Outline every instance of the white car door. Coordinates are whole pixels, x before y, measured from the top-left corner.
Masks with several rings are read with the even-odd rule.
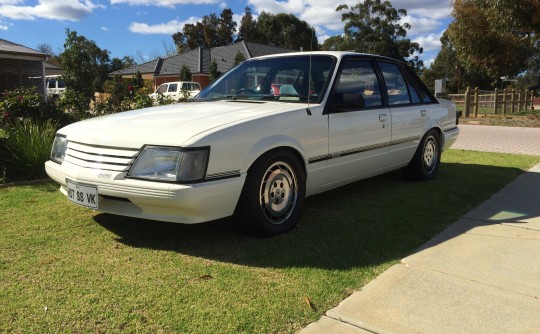
[[[404,75],[403,71],[398,64],[383,61],[379,61],[378,64],[384,79],[388,101],[392,118],[392,139],[391,143],[388,163],[391,165],[404,163],[410,161],[418,146],[423,133],[429,120],[429,105],[424,104],[419,93],[415,87],[415,82],[411,84],[412,78]]]
[[[362,178],[379,170],[385,166],[391,138],[391,118],[389,109],[383,105],[383,99],[380,82],[375,70],[375,63],[369,59],[355,58],[343,60],[341,68],[336,79],[336,86],[330,101],[329,114],[329,153],[327,182],[323,187],[331,188],[358,178]]]

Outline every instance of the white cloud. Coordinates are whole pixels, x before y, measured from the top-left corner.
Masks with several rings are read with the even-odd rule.
[[[15,5],[19,4],[23,2],[23,0],[0,0],[0,6],[7,5]]]
[[[282,12],[295,14],[301,19],[305,21],[316,29],[318,41],[321,43],[328,38],[332,36],[342,34],[344,25],[341,19],[342,12],[336,12],[335,9],[340,4],[346,4],[350,7],[358,4],[358,0],[342,0],[337,2],[325,0],[247,0],[248,4],[252,7],[254,14],[258,14],[263,11],[275,14]],[[402,21],[411,24],[411,29],[408,31],[407,36],[422,46],[426,52],[430,53],[440,49],[440,40],[441,34],[439,29],[447,23],[444,21],[450,19],[451,7],[451,0],[393,0],[392,4],[395,9],[406,9],[408,14]]]
[[[192,4],[196,5],[203,4],[216,4],[220,2],[220,0],[111,0],[111,5],[120,4],[126,4],[134,6],[141,6],[139,5],[149,6],[168,7],[173,8],[178,5],[185,5]]]
[[[105,32],[110,31],[110,29],[106,27],[103,27],[99,28],[103,31],[107,31]]]
[[[85,17],[98,8],[105,8],[105,6],[98,4],[96,4],[89,0],[39,0],[37,5],[33,6],[26,5],[26,1],[12,0],[0,0],[0,16],[7,17],[12,19],[29,20],[34,20],[39,18],[63,21],[78,21]]]
[[[441,21],[426,17],[419,17],[408,15],[402,21],[402,23],[408,23],[411,25],[411,29],[407,33],[408,36],[416,36],[421,34],[430,33],[434,31],[438,30],[442,23]]]
[[[441,44],[440,39],[442,35],[442,31],[441,33],[432,33],[426,36],[421,36],[414,39],[413,42],[415,42],[419,43],[422,48],[426,51],[437,50],[441,48]]]
[[[166,23],[151,25],[144,23],[132,22],[128,29],[132,32],[142,34],[173,34],[179,31],[182,31],[185,24],[194,24],[202,19],[195,17],[191,17],[184,21],[173,20]]]

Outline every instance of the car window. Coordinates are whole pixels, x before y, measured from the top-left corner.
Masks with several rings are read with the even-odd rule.
[[[372,62],[365,60],[350,60],[345,63],[341,71],[336,90],[336,94],[358,94],[362,95],[364,107],[374,107],[382,105],[382,97],[379,83]]]
[[[410,94],[410,96],[412,103],[421,103],[421,100],[419,95],[415,87],[407,83],[407,86],[409,90]]]
[[[169,92],[176,92],[178,89],[178,84],[169,84],[168,91]]]
[[[335,58],[331,56],[316,56],[302,55],[291,57],[280,57],[250,60],[244,62],[222,76],[199,94],[197,98],[204,99],[242,99],[293,102],[320,101],[328,84],[329,74],[335,62]]]
[[[197,83],[193,83],[193,90],[200,90],[200,85]]]
[[[191,88],[189,83],[183,83],[182,86],[182,88],[180,89],[185,90],[190,90]]]
[[[50,89],[52,89],[56,88],[56,80],[52,80],[48,81],[48,86],[46,86]]]
[[[167,90],[167,86],[169,85],[165,84],[163,84],[160,86],[159,87],[157,91],[159,93],[165,93]]]
[[[65,88],[65,82],[62,80],[58,80],[58,88]]]
[[[411,103],[409,95],[409,91],[407,85],[403,76],[398,66],[395,64],[380,62],[379,65],[383,75],[386,85],[387,92],[388,96],[388,102],[390,105],[407,104]]]

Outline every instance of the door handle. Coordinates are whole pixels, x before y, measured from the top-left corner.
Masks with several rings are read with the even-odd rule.
[[[420,110],[421,115],[422,117],[426,117],[427,115],[427,110],[423,109],[424,110]]]

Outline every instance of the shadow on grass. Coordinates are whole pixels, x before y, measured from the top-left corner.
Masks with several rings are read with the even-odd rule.
[[[438,179],[427,182],[418,182],[405,179],[398,171],[354,183],[307,199],[297,228],[286,234],[267,239],[259,239],[247,237],[238,232],[232,218],[195,225],[185,225],[144,220],[99,213],[94,219],[102,226],[117,235],[117,241],[128,246],[170,251],[207,259],[250,266],[279,268],[304,267],[330,269],[346,269],[398,260],[408,255],[467,212],[523,172],[519,169],[469,164],[442,163]]]

